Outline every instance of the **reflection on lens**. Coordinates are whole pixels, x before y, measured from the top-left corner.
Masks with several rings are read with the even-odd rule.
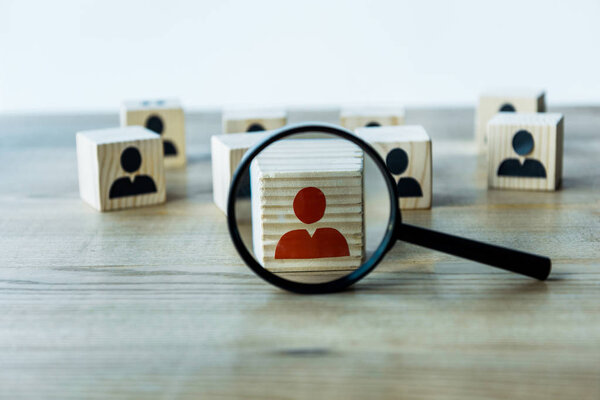
[[[273,143],[258,154],[253,160],[249,171],[244,171],[244,178],[250,180],[250,197],[243,185],[236,196],[236,221],[245,245],[259,264],[270,271],[290,280],[312,283],[323,282],[339,278],[357,269],[381,242],[385,233],[390,211],[390,203],[384,178],[373,163],[360,147],[349,141],[332,136],[315,138],[314,134],[295,135]]]

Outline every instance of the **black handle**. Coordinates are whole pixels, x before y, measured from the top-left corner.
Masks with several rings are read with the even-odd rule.
[[[551,272],[551,262],[549,258],[476,241],[447,234],[411,225],[400,223],[397,227],[397,239],[414,244],[475,261],[499,268],[541,280],[545,280]]]

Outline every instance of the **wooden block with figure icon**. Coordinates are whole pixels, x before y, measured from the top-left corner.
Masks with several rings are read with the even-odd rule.
[[[153,100],[127,101],[122,104],[120,117],[121,121],[121,126],[142,126],[160,135],[163,141],[164,155],[164,163],[167,168],[174,167],[183,167],[186,163],[186,148],[184,115],[183,110],[179,102],[173,99],[167,99],[165,100]]]
[[[161,139],[158,135],[143,127],[134,126],[128,127],[77,132],[76,139],[79,187],[81,198],[95,209],[103,211],[137,207],[162,203],[166,201],[163,147]]]
[[[329,271],[353,269],[361,265],[364,253],[363,170],[363,154],[361,149],[351,143],[336,139],[297,139],[278,142],[265,149],[253,162],[251,168],[252,231],[254,253],[258,261],[266,268],[272,271]]]
[[[378,107],[368,106],[366,107],[346,107],[341,109],[340,117],[341,125],[346,128],[353,131],[358,128],[365,127],[394,126],[405,124],[404,108],[399,106],[380,106]]]
[[[385,162],[398,187],[400,209],[423,209],[430,208],[432,203],[432,146],[430,137],[422,126],[414,125],[405,126],[376,127],[360,128],[356,130],[356,135],[369,143],[375,149]]]
[[[535,112],[545,112],[546,108],[545,101],[545,93],[543,90],[521,89],[504,89],[500,90],[492,90],[485,92],[480,95],[476,113],[475,124],[476,140],[478,149],[483,150],[487,149],[487,123],[499,112],[515,113],[526,112],[530,113]]]
[[[557,113],[500,113],[490,120],[488,124],[488,186],[492,188],[553,191],[559,188],[562,178],[564,123],[564,115]]]
[[[267,132],[244,133],[217,135],[211,137],[211,151],[213,194],[213,199],[218,208],[227,214],[227,209],[228,195],[233,176],[242,158],[249,148],[268,136],[272,132],[266,131]],[[243,184],[247,186],[247,195],[249,198],[249,180]]]
[[[287,121],[286,112],[284,109],[240,110],[229,109],[224,111],[222,118],[223,134],[235,133],[256,132],[272,130],[280,128],[286,125]]]

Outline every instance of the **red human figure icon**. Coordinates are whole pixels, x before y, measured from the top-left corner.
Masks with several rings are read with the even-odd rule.
[[[337,230],[333,228],[318,228],[315,232],[312,237],[306,229],[300,229],[291,231],[284,234],[280,239],[276,247],[275,254],[275,259],[305,259],[349,256],[349,248],[345,237]],[[307,187],[300,190],[296,195],[293,202],[294,213],[300,221],[306,224],[311,224],[319,221],[323,217],[326,207],[326,200],[325,196],[321,190],[315,187]]]

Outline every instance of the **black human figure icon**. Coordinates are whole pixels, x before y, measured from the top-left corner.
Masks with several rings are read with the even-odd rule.
[[[156,115],[152,115],[147,118],[145,125],[146,128],[162,136],[164,129],[164,124],[162,118]],[[163,138],[163,147],[165,156],[173,156],[177,155],[177,151],[175,145],[169,140]]]
[[[516,111],[515,107],[512,104],[508,103],[504,103],[499,109],[500,112],[514,112]]]
[[[370,121],[372,122],[368,122],[365,126],[366,127],[380,127],[381,125],[380,123],[375,121]]]
[[[266,130],[264,126],[262,124],[258,123],[253,123],[247,128],[246,132],[250,133],[253,132],[257,132],[264,131]]]
[[[386,158],[386,164],[390,172],[395,175],[399,175],[405,172],[408,166],[408,155],[402,148],[395,148],[389,152]],[[411,177],[401,177],[397,184],[399,197],[422,197],[423,195],[421,187],[418,181]]]
[[[119,178],[112,183],[109,193],[109,198],[111,199],[146,194],[158,192],[156,186],[152,178],[147,175],[137,175],[132,179],[129,177],[125,177]],[[134,147],[127,147],[121,154],[120,160],[121,166],[125,171],[131,174],[138,170],[140,168],[142,159],[139,150]]]
[[[518,158],[510,158],[503,161],[500,165],[497,172],[497,176],[523,177],[542,178],[546,178],[546,171],[542,163],[536,159],[526,158],[522,164]],[[526,130],[520,130],[513,135],[512,146],[516,153],[524,157],[528,155],[533,151],[534,145],[534,139],[530,132]]]

